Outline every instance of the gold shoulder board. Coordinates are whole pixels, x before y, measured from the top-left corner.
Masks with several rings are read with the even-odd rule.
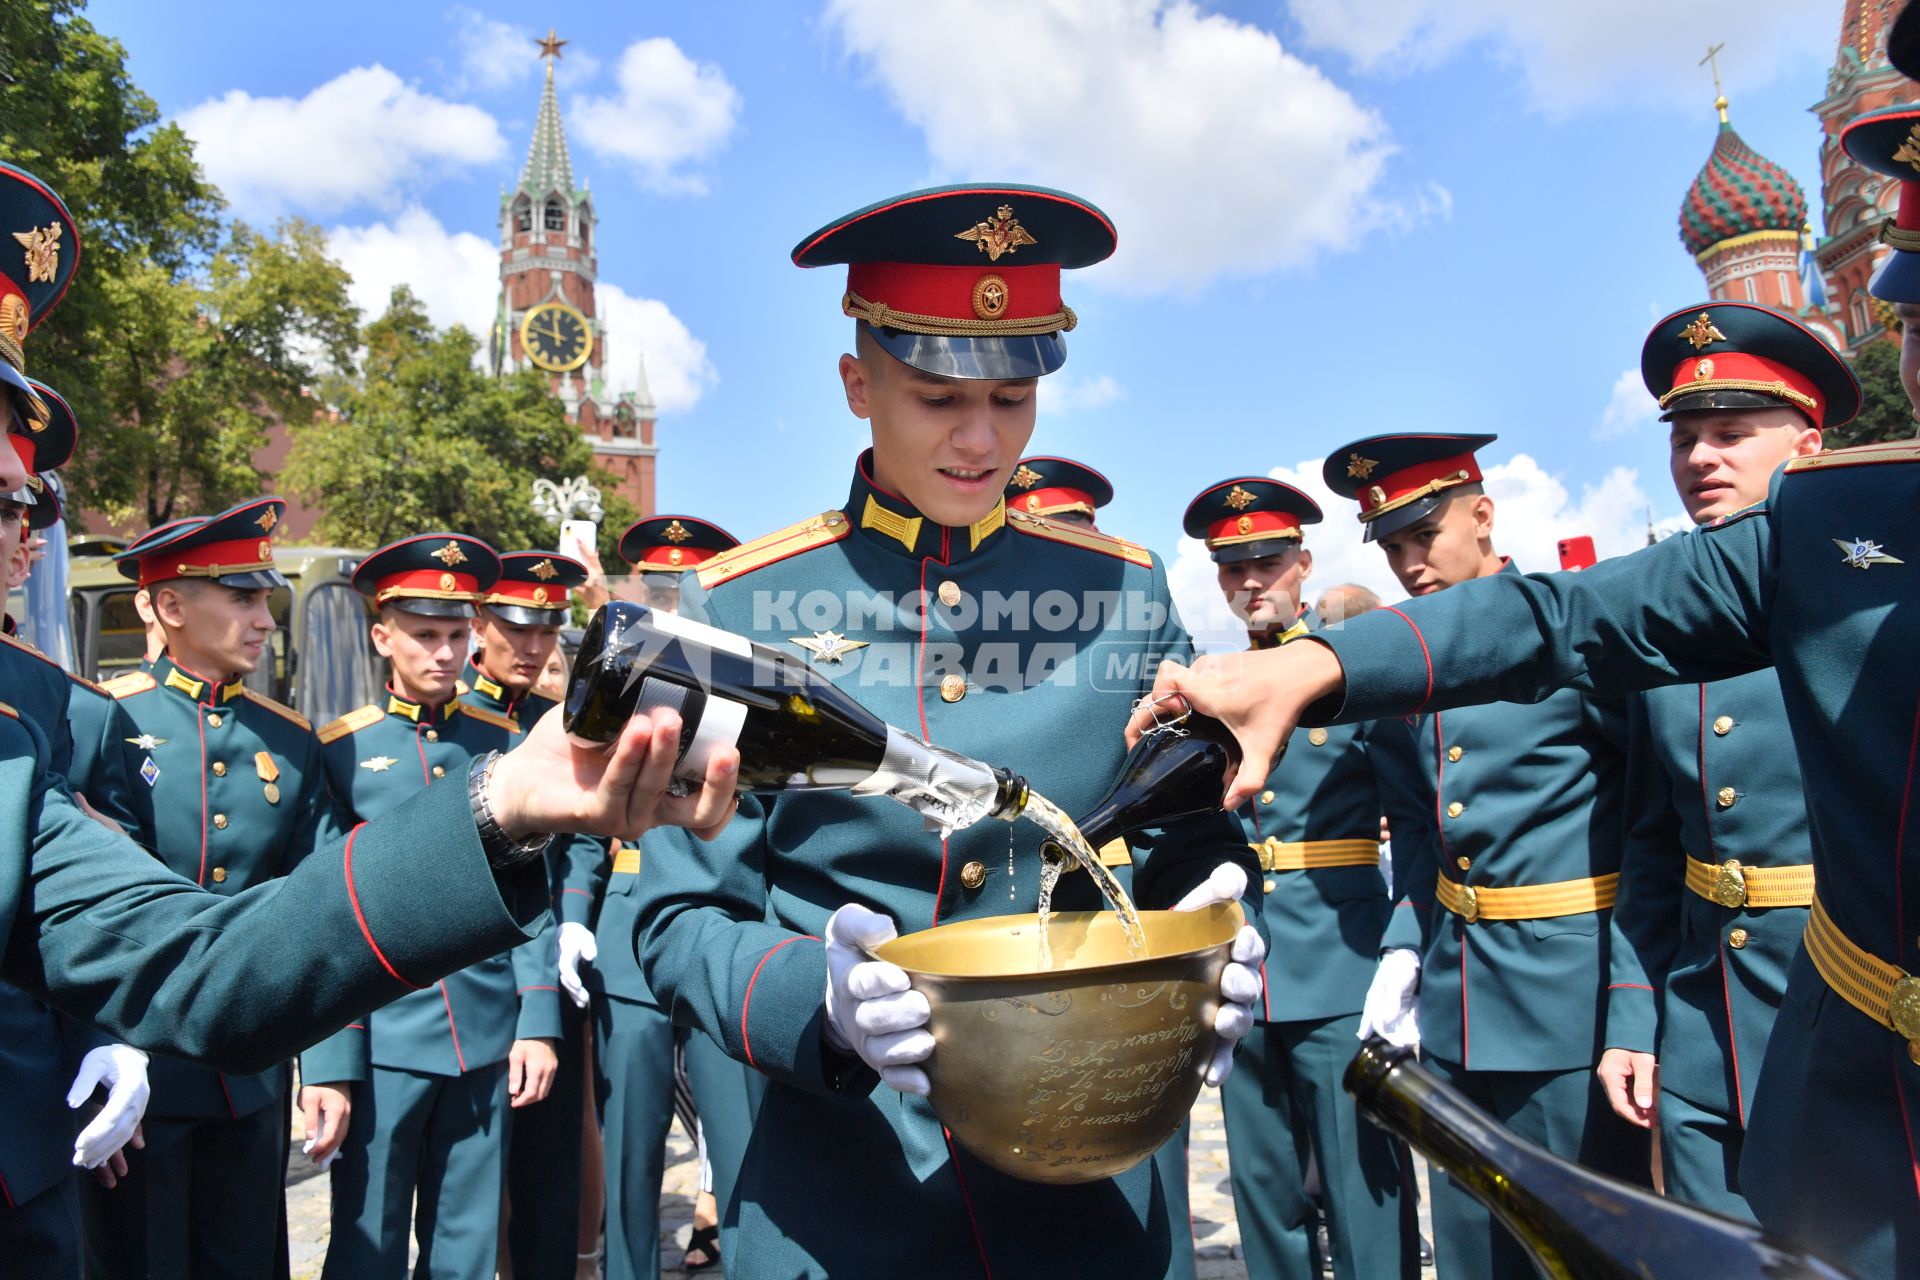
[[[302,715],[293,709],[250,688],[243,687],[243,695],[248,701],[265,708],[305,729],[312,729],[311,723]]]
[[[112,697],[105,687],[100,684],[69,671],[68,676],[73,683],[83,687],[103,696]]]
[[[1920,441],[1902,441],[1863,445],[1790,459],[1785,468],[1788,473],[1853,466],[1901,463],[1920,461]]]
[[[330,743],[381,720],[386,714],[378,705],[368,704],[348,713],[322,727],[317,736],[322,744]]]
[[[137,670],[127,672],[103,683],[100,687],[110,696],[119,700],[157,687],[157,682],[149,673]]]
[[[32,645],[14,636],[0,632],[0,640],[12,647],[51,665],[58,666],[54,659],[45,654]]]
[[[13,707],[3,702],[0,702],[0,714],[15,720],[20,720],[20,713]]]
[[[1007,517],[1012,526],[1024,533],[1121,559],[1138,566],[1150,568],[1152,564],[1151,553],[1139,544],[1074,525],[1055,521],[1017,510],[1008,510]]]
[[[707,588],[733,580],[755,570],[816,548],[834,543],[846,537],[851,526],[843,512],[830,510],[744,544],[703,563],[695,571],[701,586]]]
[[[517,720],[509,716],[461,702],[454,703],[460,713],[497,727],[503,728],[515,733],[520,733],[520,726]]]

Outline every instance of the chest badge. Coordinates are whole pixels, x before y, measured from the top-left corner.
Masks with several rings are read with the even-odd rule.
[[[790,641],[802,647],[812,654],[823,664],[840,664],[847,654],[867,646],[869,641],[849,641],[842,635],[831,630],[818,632],[810,637],[790,637]]]
[[[1831,539],[1843,551],[1843,563],[1848,567],[1865,570],[1876,564],[1904,564],[1903,560],[1886,554],[1881,544],[1871,540],[1857,537],[1852,539]]]
[[[160,771],[150,756],[139,770],[140,776],[151,789],[157,782]]]
[[[124,741],[144,751],[151,751],[168,742],[168,739],[159,738],[149,733],[143,733],[137,736],[124,739]]]
[[[263,784],[263,796],[270,805],[277,805],[282,797],[277,782],[280,772],[269,752],[261,751],[255,755],[256,771]]]
[[[385,772],[398,762],[396,758],[384,756],[379,756],[360,762],[359,767],[375,773]]]

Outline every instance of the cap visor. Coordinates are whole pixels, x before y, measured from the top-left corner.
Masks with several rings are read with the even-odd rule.
[[[1279,555],[1291,550],[1297,550],[1303,547],[1303,540],[1296,538],[1276,538],[1221,547],[1211,551],[1212,558],[1216,564],[1234,564]]]
[[[1920,253],[1895,250],[1888,254],[1885,260],[1870,280],[1869,291],[1873,297],[1893,303],[1920,303]]]
[[[569,611],[553,609],[543,609],[494,603],[484,606],[487,612],[510,624],[525,626],[548,626],[563,625],[569,615]]]
[[[221,586],[243,590],[289,586],[288,579],[276,569],[265,569],[224,575],[214,580]]]
[[[1383,537],[1391,535],[1423,519],[1437,509],[1451,493],[1451,489],[1431,494],[1366,522],[1363,537],[1364,542],[1374,542]]]
[[[1061,367],[1066,357],[1065,337],[1060,333],[1026,336],[994,337],[961,337],[912,333],[868,325],[867,329],[881,348],[902,362],[926,373],[952,378],[1003,381],[1045,376]]]
[[[1705,411],[1736,411],[1799,407],[1783,399],[1759,392],[1723,388],[1690,393],[1682,396],[1671,402],[1660,416],[1660,421],[1670,421],[1678,414]]]
[[[388,599],[382,607],[391,607],[423,617],[448,618],[472,618],[476,616],[475,607],[470,602],[406,596],[401,596]]]

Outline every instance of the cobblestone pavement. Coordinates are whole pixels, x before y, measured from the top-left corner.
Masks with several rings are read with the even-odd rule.
[[[1198,1280],[1243,1280],[1249,1274],[1239,1254],[1240,1238],[1231,1195],[1226,1137],[1217,1092],[1204,1089],[1193,1113],[1189,1157],[1190,1187]],[[328,1236],[328,1178],[312,1173],[310,1164],[298,1152],[298,1137],[288,1184],[289,1226],[294,1280],[311,1280],[319,1275]],[[675,1268],[689,1236],[696,1175],[692,1148],[676,1121],[671,1132],[661,1211],[663,1276],[679,1277],[685,1274]],[[1430,1221],[1424,1196],[1421,1211],[1422,1233],[1431,1240]],[[1426,1178],[1423,1166],[1420,1177],[1424,1193]]]

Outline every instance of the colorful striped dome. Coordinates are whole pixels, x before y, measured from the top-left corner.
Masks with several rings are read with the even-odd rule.
[[[1712,153],[1691,186],[1680,210],[1680,236],[1687,249],[1697,256],[1723,241],[1753,232],[1773,230],[1798,233],[1807,219],[1807,201],[1803,189],[1784,168],[1760,155],[1744,142],[1723,117]]]

